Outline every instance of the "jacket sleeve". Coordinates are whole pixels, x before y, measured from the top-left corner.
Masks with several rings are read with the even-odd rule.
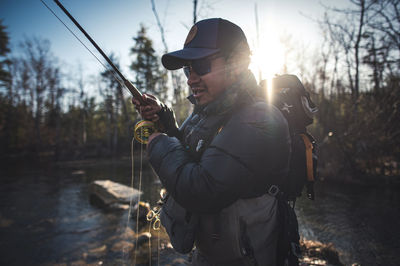
[[[290,149],[290,141],[286,122],[279,110],[262,103],[246,108],[233,116],[204,152],[199,162],[193,160],[180,142],[176,138],[172,138],[165,135],[160,135],[151,142],[148,149],[150,162],[157,173],[162,183],[175,200],[186,209],[193,212],[216,212],[226,207],[238,199],[254,194],[254,190],[272,183],[278,182],[287,172]]]

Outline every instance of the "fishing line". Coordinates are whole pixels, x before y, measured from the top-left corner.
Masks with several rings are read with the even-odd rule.
[[[133,188],[134,186],[134,143],[135,139],[136,138],[132,137],[131,144],[131,182],[131,186],[129,187]],[[134,194],[131,195],[128,213],[126,229],[125,232],[129,228],[129,224],[131,215],[132,205]],[[126,247],[124,247],[123,250],[123,256],[124,260],[126,256],[126,252],[125,254]]]
[[[157,235],[157,266],[159,265],[160,257],[160,230],[158,230]]]
[[[86,48],[89,53],[93,55],[98,62],[106,69],[104,70],[110,71],[115,80],[123,87],[125,86],[123,82],[115,75],[114,71],[109,68],[89,49],[80,39],[63,21],[44,1],[45,0],[40,0],[47,9],[59,20],[74,37]]]
[[[152,258],[151,243],[151,238],[150,236],[148,245],[149,247],[149,266],[153,265],[152,264]],[[152,224],[150,222],[149,225],[149,233],[151,237],[151,228]]]
[[[140,209],[140,205],[139,205],[141,197],[141,192],[140,194],[142,184],[143,156],[143,144],[141,144],[140,153],[140,161],[139,178],[139,182],[138,189],[139,191],[137,203],[136,220],[136,241],[135,248],[134,261],[134,265],[136,265],[136,261],[138,246],[139,225],[139,219]],[[143,128],[141,128],[141,131],[143,131]],[[144,133],[142,132],[141,132],[142,134]]]

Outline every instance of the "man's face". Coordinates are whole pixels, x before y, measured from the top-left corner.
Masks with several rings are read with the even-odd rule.
[[[204,105],[209,103],[213,101],[233,83],[233,80],[230,78],[226,69],[226,60],[222,57],[217,57],[211,61],[211,72],[203,75],[199,75],[192,67],[188,78],[187,83],[190,87],[192,91],[194,97],[199,105]]]

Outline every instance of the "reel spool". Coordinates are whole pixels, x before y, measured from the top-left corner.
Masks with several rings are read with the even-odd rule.
[[[152,121],[142,120],[135,125],[134,130],[134,138],[139,142],[142,144],[147,144],[149,136],[155,132],[157,132],[155,125]]]

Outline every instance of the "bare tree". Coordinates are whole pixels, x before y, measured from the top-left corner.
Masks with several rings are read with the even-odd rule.
[[[10,73],[11,72],[7,71],[6,66],[10,64],[10,60],[7,58],[7,54],[11,51],[9,45],[9,37],[7,31],[6,33],[6,28],[3,24],[2,20],[0,20],[0,87],[3,86],[8,86],[10,81],[11,81]]]
[[[34,127],[36,152],[41,149],[42,142],[41,127],[41,123],[43,116],[44,104],[47,90],[50,90],[51,84],[51,80],[48,79],[49,73],[53,71],[57,72],[54,60],[55,60],[50,51],[50,41],[37,38],[30,39],[26,38],[20,45],[23,51],[22,64],[22,70],[21,81],[25,90],[29,91],[31,110],[34,115]]]
[[[81,135],[81,140],[83,145],[85,145],[87,141],[87,130],[86,125],[87,115],[86,111],[87,99],[87,95],[85,91],[85,81],[82,74],[83,73],[82,69],[82,65],[78,64],[78,70],[76,82],[77,88],[79,91],[80,114],[81,132],[80,137]]]
[[[367,54],[364,58],[364,62],[371,67],[374,83],[374,92],[379,94],[383,84],[385,76],[394,76],[399,72],[400,68],[400,5],[398,1],[389,0],[375,1],[371,1],[370,18],[368,22],[368,30],[364,36],[367,42],[366,48],[367,50]]]
[[[61,84],[61,74],[59,68],[48,68],[46,72],[46,78],[48,82],[47,98],[45,103],[47,107],[46,122],[45,124],[48,132],[47,137],[47,142],[54,143],[54,154],[55,160],[59,160],[61,155],[62,142],[61,133],[62,128],[61,125],[62,121],[61,120],[62,109],[61,104],[62,98],[66,90]]]
[[[185,103],[186,99],[184,91],[184,84],[182,74],[180,75],[175,71],[170,71],[169,73],[171,78],[173,89],[173,98],[172,103],[176,109],[176,113],[178,120],[183,120],[187,115],[189,109]],[[158,27],[160,32],[161,38],[164,48],[164,53],[168,53],[169,49],[165,39],[165,31],[158,14],[154,0],[151,0],[152,10],[157,22]],[[197,7],[197,0],[195,4]]]
[[[323,23],[325,26],[329,33],[331,42],[333,47],[340,46],[342,51],[336,50],[336,52],[342,52],[347,71],[349,86],[353,99],[355,110],[357,110],[357,102],[360,92],[360,78],[361,58],[363,57],[361,54],[364,44],[363,43],[363,37],[365,33],[368,21],[368,10],[370,10],[372,3],[367,3],[366,0],[349,0],[356,7],[352,9],[329,9],[339,15],[335,22],[326,15]]]

